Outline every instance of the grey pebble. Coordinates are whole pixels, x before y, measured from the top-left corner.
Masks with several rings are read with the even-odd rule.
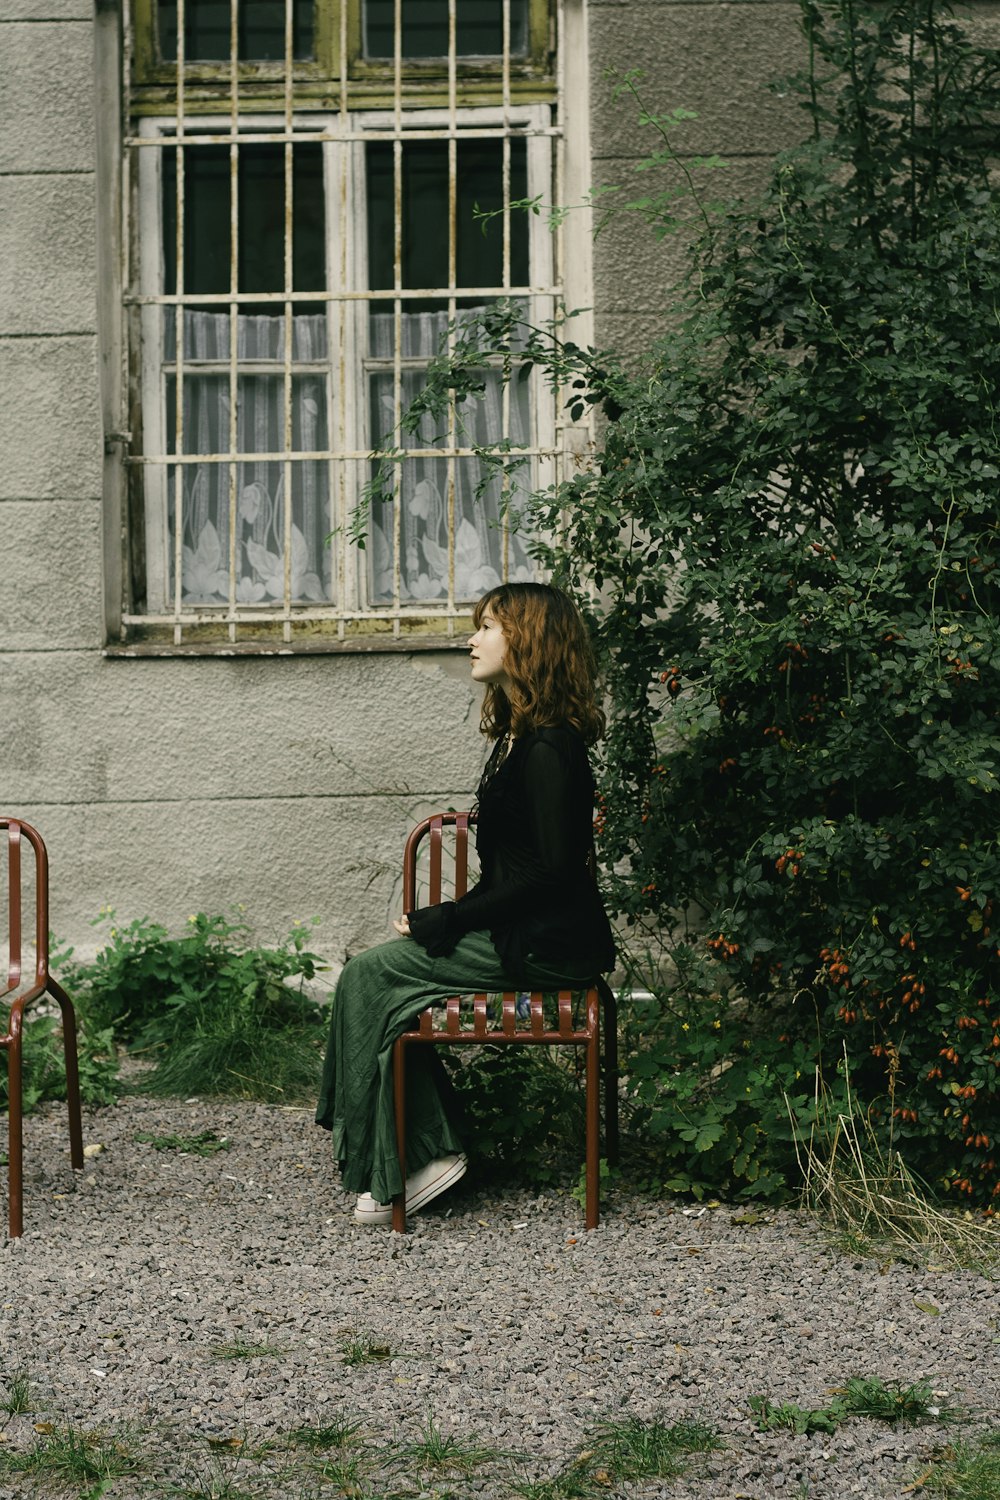
[[[258,1442],[343,1414],[361,1422],[375,1440],[413,1442],[431,1417],[442,1430],[520,1453],[534,1477],[550,1477],[583,1446],[602,1417],[703,1421],[717,1428],[727,1444],[667,1488],[685,1500],[809,1495],[809,1500],[897,1500],[953,1429],[934,1425],[896,1431],[860,1421],[811,1437],[756,1431],[748,1398],[822,1407],[850,1375],[874,1375],[909,1383],[925,1378],[948,1399],[988,1419],[1000,1408],[1000,1361],[982,1358],[1000,1316],[996,1284],[971,1272],[880,1266],[836,1253],[810,1219],[790,1211],[769,1212],[751,1229],[726,1205],[686,1216],[678,1203],[611,1194],[598,1230],[588,1235],[569,1196],[461,1187],[414,1219],[406,1238],[356,1225],[331,1163],[329,1136],[313,1125],[308,1111],[206,1101],[169,1103],[132,1097],[85,1118],[85,1142],[104,1145],[83,1179],[69,1169],[63,1111],[50,1105],[26,1121],[25,1236],[0,1248],[0,1376],[20,1366],[31,1379],[38,1410],[6,1419],[7,1441],[27,1444],[37,1419],[116,1429],[131,1423],[166,1432],[182,1464],[184,1443],[248,1434]],[[231,1148],[209,1157],[155,1151],[135,1141],[138,1132],[228,1135]],[[388,1345],[392,1357],[347,1367],[343,1347],[352,1338]],[[218,1347],[242,1341],[277,1351],[253,1358],[221,1358]],[[463,1493],[507,1498],[492,1479],[470,1476]],[[133,1490],[118,1480],[108,1496],[133,1500]],[[626,1490],[644,1498],[668,1493],[655,1485]],[[932,1324],[913,1298],[939,1306]],[[299,1500],[275,1479],[275,1500]]]

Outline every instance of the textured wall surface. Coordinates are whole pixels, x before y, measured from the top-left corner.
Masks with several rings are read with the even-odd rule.
[[[593,175],[595,186],[618,185],[620,201],[682,183],[677,169],[636,172],[636,163],[663,143],[653,128],[638,126],[639,105],[628,94],[614,98],[617,82],[630,70],[642,71],[638,85],[645,107],[663,114],[682,108],[698,115],[671,131],[671,145],[683,156],[719,154],[727,164],[706,179],[709,198],[741,197],[755,190],[776,150],[803,135],[804,119],[792,100],[772,91],[767,85],[801,66],[804,58],[795,0],[590,0],[591,113]],[[658,241],[633,213],[618,214],[599,235],[595,246],[596,340],[634,358],[647,352],[661,327],[684,266],[685,246],[680,234]]]
[[[383,936],[399,902],[398,868],[403,836],[414,819],[437,806],[468,805],[483,757],[477,702],[462,654],[144,660],[102,658],[102,443],[96,330],[95,89],[91,8],[81,0],[7,0],[0,28],[0,510],[6,567],[0,570],[0,806],[36,822],[49,842],[53,866],[53,928],[82,947],[96,941],[87,922],[108,904],[124,919],[146,915],[173,925],[197,909],[221,911],[240,901],[264,932],[276,933],[296,919],[323,918],[315,943],[336,960]],[[798,45],[793,4],[590,0],[592,146],[596,182],[628,181],[647,146],[630,107],[613,103],[605,69],[643,67],[650,104],[698,110],[683,149],[723,153],[737,182],[755,176],[795,124],[789,104],[765,92],[765,80],[796,63]],[[599,237],[596,252],[598,335],[635,352],[656,333],[678,271],[677,251],[622,223]]]

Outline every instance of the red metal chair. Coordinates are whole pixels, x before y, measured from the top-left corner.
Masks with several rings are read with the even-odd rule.
[[[45,844],[36,830],[25,822],[11,818],[0,818],[0,829],[7,829],[9,933],[6,996],[12,995],[7,1032],[0,1036],[0,1045],[8,1052],[8,1131],[9,1237],[20,1237],[23,1232],[22,1045],[23,1016],[26,1005],[49,993],[61,1008],[69,1122],[71,1163],[77,1170],[84,1166],[75,1013],[69,997],[49,972],[48,941],[48,862]],[[36,949],[34,983],[20,993],[22,982],[22,872],[21,865],[22,835],[33,848],[35,867],[34,897]]]
[[[614,993],[603,979],[597,977],[584,994],[575,1019],[572,991],[560,991],[557,1003],[558,1017],[556,1027],[546,1026],[542,991],[530,992],[527,1017],[518,1016],[517,995],[511,991],[501,996],[499,1027],[490,1016],[485,992],[470,998],[451,997],[442,1009],[428,1006],[418,1017],[415,1028],[398,1037],[393,1051],[394,1101],[398,1157],[404,1181],[406,1174],[406,1052],[411,1045],[514,1045],[569,1046],[585,1048],[586,1110],[586,1175],[585,1228],[596,1228],[599,1220],[600,1149],[599,1140],[599,1102],[601,1009],[604,1015],[605,1152],[612,1165],[618,1158],[617,1006]],[[468,889],[468,870],[470,813],[448,812],[428,817],[413,829],[405,846],[403,876],[403,908],[405,912],[420,904],[435,904],[442,899],[444,829],[451,829],[452,887],[456,900]],[[418,861],[425,839],[430,847],[425,892],[416,900]],[[405,1192],[393,1198],[393,1231],[406,1232]]]

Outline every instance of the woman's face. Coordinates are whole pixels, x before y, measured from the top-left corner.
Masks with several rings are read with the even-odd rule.
[[[504,686],[507,680],[503,665],[506,647],[506,640],[501,626],[488,607],[484,610],[478,629],[469,639],[468,643],[471,654],[471,675],[475,682]]]

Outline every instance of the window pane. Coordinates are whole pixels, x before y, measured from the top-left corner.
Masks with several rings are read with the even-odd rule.
[[[242,61],[283,61],[285,57],[285,0],[239,0],[237,13],[238,59]],[[185,0],[185,60],[190,61],[230,61],[231,12],[228,0]],[[314,57],[313,29],[314,0],[293,0],[293,57],[297,60],[308,60]],[[161,61],[169,63],[177,58],[178,0],[158,0],[158,35]]]
[[[238,291],[280,292],[284,286],[284,240],[285,220],[284,148],[280,144],[240,145],[238,171]],[[184,257],[184,292],[218,294],[230,291],[230,163],[228,146],[187,147],[184,166],[185,232]],[[293,284],[296,290],[313,291],[325,289],[324,206],[321,145],[306,142],[293,148]],[[176,151],[165,150],[163,168],[165,290],[169,294],[176,292]]]
[[[474,457],[453,459],[432,457],[407,459],[401,465],[400,494],[402,503],[399,554],[400,596],[403,601],[447,599],[450,563],[453,554],[455,600],[472,601],[507,577],[514,580],[534,577],[523,538],[515,531],[505,537],[500,523],[503,493],[500,477],[492,478],[481,493],[476,493],[483,477],[482,463]],[[504,431],[504,401],[499,371],[487,373],[484,399],[468,401],[458,408],[456,434],[460,446],[496,442]],[[394,504],[378,504],[372,512],[368,554],[372,602],[389,603],[393,596],[396,549]],[[393,374],[386,372],[370,376],[371,427],[375,443],[395,431]],[[413,354],[428,355],[435,351],[443,315],[426,313],[404,316],[404,342]],[[516,448],[531,440],[528,385],[515,380],[509,386],[507,434]],[[418,433],[402,437],[404,448],[433,447],[447,435],[441,424],[425,414]],[[414,399],[423,385],[423,371],[411,369],[403,372],[401,398],[404,407]],[[511,485],[511,490],[529,488],[531,468],[528,463]],[[454,486],[454,547],[449,544],[450,488]],[[509,496],[516,511],[516,496]]]
[[[456,286],[503,286],[503,166],[501,140],[458,141],[456,199]],[[404,142],[402,157],[402,287],[407,288],[448,287],[448,263],[449,183],[447,142]],[[394,173],[392,144],[375,142],[366,147],[369,277],[372,289],[393,288],[394,218]],[[528,221],[524,211],[512,210],[510,217],[510,285],[528,285]],[[526,197],[526,141],[519,139],[511,142],[510,199],[515,200]],[[485,223],[475,217],[475,211],[498,213]]]
[[[236,596],[242,603],[276,603],[284,594],[284,492],[286,469],[284,462],[250,461],[236,465]],[[231,473],[229,464],[183,465],[183,598],[190,603],[220,603],[228,599],[230,493]],[[325,540],[332,526],[328,500],[328,465],[320,460],[292,462],[292,601],[321,603],[330,598],[331,556]],[[229,446],[229,381],[225,376],[186,375],[184,391],[185,454],[225,452]],[[283,380],[269,376],[240,376],[238,383],[237,445],[243,452],[281,451],[284,437]],[[293,448],[314,451],[328,446],[325,380],[302,375],[292,382]],[[167,377],[168,446],[175,447],[174,413],[175,380]],[[174,534],[176,468],[168,469],[168,518],[171,540]]]
[[[449,56],[449,0],[402,0],[402,55],[408,59],[443,58]],[[456,0],[456,56],[461,57],[501,57],[503,52],[503,0]],[[394,0],[364,0],[364,44],[366,57],[374,60],[394,58]],[[513,56],[524,56],[527,51],[528,0],[510,0],[510,51]]]

